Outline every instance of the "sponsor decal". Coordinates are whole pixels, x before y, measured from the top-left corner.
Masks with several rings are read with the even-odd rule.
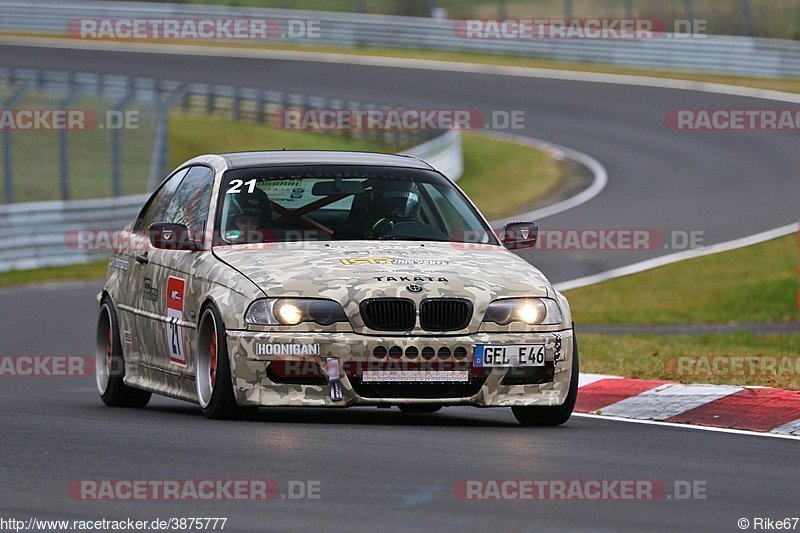
[[[425,282],[423,281],[449,283],[448,278],[442,277],[414,276],[404,276],[394,277],[391,276],[387,277],[374,277],[375,281],[382,282],[384,281],[389,282]]]
[[[350,266],[353,265],[375,265],[382,264],[405,265],[446,265],[450,264],[449,261],[444,260],[426,259],[411,259],[382,257],[356,257],[352,258],[340,258],[339,261],[344,265]]]
[[[181,322],[183,320],[184,312],[185,279],[183,279],[170,276],[168,279],[166,301],[167,314],[166,335],[170,361],[179,365],[186,366],[187,362],[185,353]]]
[[[342,264],[347,266],[354,265],[365,265],[386,264],[393,263],[395,259],[389,258],[356,257],[358,258],[341,258],[340,260]]]
[[[554,346],[553,350],[554,356],[554,361],[560,361],[562,354],[561,355],[562,346],[562,337],[558,334],[554,334]]]
[[[113,269],[118,269],[124,271],[128,271],[129,265],[129,261],[117,258],[112,258],[109,262],[109,266]]]
[[[159,289],[153,286],[152,280],[149,278],[145,278],[142,292],[145,299],[154,302],[158,302],[159,298]]]
[[[125,330],[123,332],[123,342],[126,344],[132,344],[132,335],[131,331]]]
[[[399,265],[446,265],[450,264],[449,261],[444,260],[422,259],[395,259],[392,263]]]
[[[272,343],[257,343],[255,347],[256,355],[319,355],[320,351],[320,344],[294,344]]]

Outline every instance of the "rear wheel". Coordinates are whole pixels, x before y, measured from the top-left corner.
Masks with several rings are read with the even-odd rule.
[[[438,412],[442,407],[441,405],[419,404],[404,404],[398,406],[401,412],[408,414],[428,414]]]
[[[560,406],[518,406],[512,407],[512,411],[518,422],[525,426],[556,426],[561,425],[568,421],[573,412],[576,401],[578,391],[579,375],[579,357],[577,340],[573,338],[573,354],[572,371],[568,394],[564,404]]]
[[[128,386],[124,383],[125,367],[119,333],[117,317],[113,306],[108,299],[104,299],[101,305],[97,328],[95,365],[96,385],[102,401],[108,406],[117,407],[144,407],[149,401],[152,393]]]
[[[223,324],[213,307],[209,306],[202,313],[198,328],[199,334],[196,359],[196,386],[198,401],[205,415],[212,419],[236,419],[247,418],[255,414],[257,407],[241,407],[236,403],[233,386]]]

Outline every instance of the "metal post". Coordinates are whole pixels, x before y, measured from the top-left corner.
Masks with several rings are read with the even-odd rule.
[[[238,86],[233,88],[233,95],[231,101],[231,121],[239,121],[240,115],[241,96],[240,92],[240,88]]]
[[[791,38],[796,39],[800,38],[800,0],[798,3],[797,21],[797,25],[798,29]]]
[[[364,13],[365,8],[364,4],[364,0],[356,0],[355,11],[358,13]]]
[[[689,33],[694,34],[694,17],[693,4],[693,0],[685,0],[685,17],[689,24]]]
[[[751,9],[751,4],[750,0],[742,0],[742,9],[743,31],[744,36],[752,36]]]
[[[257,123],[264,123],[265,115],[264,110],[265,102],[264,91],[260,89],[257,94],[256,103],[255,102],[256,108],[255,119]]]
[[[112,128],[111,133],[112,167],[112,193],[114,197],[118,197],[122,195],[121,188],[122,175],[121,170],[121,147],[120,128]],[[134,78],[128,76],[127,81],[127,87],[126,92],[122,98],[114,105],[113,110],[116,112],[123,112],[127,106],[134,97],[135,93]]]
[[[169,171],[169,114],[172,106],[168,106],[163,112],[162,128],[160,129],[161,139],[159,157],[159,176],[164,177]]]
[[[208,84],[206,91],[206,100],[205,104],[206,108],[206,114],[211,116],[214,112],[215,102],[214,94],[214,87],[212,84]]]
[[[181,84],[168,96],[163,101],[160,95],[162,87],[159,82],[159,88],[158,95],[156,99],[158,116],[156,134],[151,161],[150,172],[148,179],[148,192],[154,190],[158,182],[159,177],[167,174],[169,163],[168,129],[169,115],[172,108],[184,94],[187,88],[187,84]]]
[[[4,203],[11,203],[14,201],[13,190],[13,170],[12,157],[11,128],[3,129],[3,146],[4,180]],[[24,94],[30,87],[30,83],[26,82],[17,88],[10,97],[5,100],[2,105],[2,109],[9,110],[14,107]]]
[[[60,179],[60,196],[62,200],[69,200],[69,161],[68,144],[67,129],[63,128],[59,132]],[[80,93],[80,88],[75,82],[74,77],[74,73],[70,72],[68,76],[68,91],[66,96],[59,104],[59,109],[63,110],[67,110]]]
[[[505,0],[498,0],[498,18],[503,19],[508,19],[507,1]]]
[[[573,1],[571,0],[564,0],[564,10],[565,18],[568,19],[572,19],[573,17]]]
[[[625,16],[628,20],[633,18],[633,0],[625,0]]]

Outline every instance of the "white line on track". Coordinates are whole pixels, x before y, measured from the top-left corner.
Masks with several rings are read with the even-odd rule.
[[[715,244],[693,250],[687,250],[620,267],[596,274],[555,284],[555,288],[560,291],[565,291],[598,283],[615,278],[638,273],[674,263],[687,260],[732,250],[760,243],[793,233],[798,232],[798,223],[791,224],[742,238]]]
[[[549,153],[574,160],[587,167],[593,175],[593,181],[590,186],[577,194],[562,201],[528,212],[491,222],[498,225],[517,220],[539,220],[576,207],[591,200],[603,191],[608,182],[608,174],[604,166],[596,159],[584,153],[571,148],[526,136],[502,132],[488,132],[481,135],[540,149]]]

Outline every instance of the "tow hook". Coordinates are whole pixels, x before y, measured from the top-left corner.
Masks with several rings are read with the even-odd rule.
[[[554,362],[557,363],[561,360],[563,355],[562,352],[562,338],[560,334],[554,332],[553,337],[554,337],[553,344]]]
[[[340,376],[338,360],[337,358],[326,358],[325,368],[327,373],[330,390],[330,396],[332,401],[340,401],[343,399]]]

